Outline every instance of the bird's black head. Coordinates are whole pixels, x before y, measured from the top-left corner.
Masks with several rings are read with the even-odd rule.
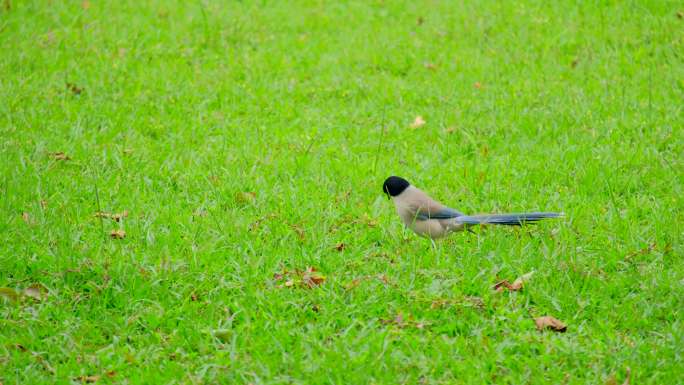
[[[383,192],[388,195],[388,198],[396,196],[400,194],[408,187],[409,187],[410,183],[404,179],[400,177],[394,176],[390,176],[384,181],[383,188]]]

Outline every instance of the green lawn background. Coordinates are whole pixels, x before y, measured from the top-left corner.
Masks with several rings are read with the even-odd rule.
[[[51,290],[46,300],[0,301],[0,383],[10,384],[78,382],[97,375],[102,383],[251,383],[255,384],[374,383],[622,383],[630,367],[633,383],[682,384],[684,340],[683,195],[684,7],[677,1],[588,2],[364,1],[223,2],[219,1],[3,1],[0,18],[0,286],[21,290],[38,282]],[[403,176],[445,203],[465,212],[564,211],[568,218],[524,230],[498,229],[454,235],[433,250],[428,242],[403,230],[392,205],[381,195],[382,180],[392,174]],[[317,268],[327,281],[314,289],[280,287],[273,274],[309,266]],[[535,331],[533,317],[551,314],[569,325],[565,334]],[[495,293],[492,284],[536,271],[521,293]],[[121,223],[93,216],[100,211],[130,213]],[[126,239],[111,239],[113,229],[125,229]],[[54,152],[64,152],[71,160],[55,160]],[[417,115],[427,124],[410,128]]]

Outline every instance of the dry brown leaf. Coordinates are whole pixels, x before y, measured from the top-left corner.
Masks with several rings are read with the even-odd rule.
[[[124,212],[118,213],[113,213],[115,214],[104,212],[96,212],[94,216],[98,218],[106,218],[111,219],[119,223],[121,219],[126,218],[127,218],[129,214],[127,210],[122,211]]]
[[[73,93],[75,95],[79,95],[84,91],[83,88],[80,87],[72,83],[68,83],[67,81],[66,85],[67,89]]]
[[[343,251],[345,249],[346,245],[344,243],[340,242],[341,243],[336,244],[335,249],[338,251]]]
[[[567,326],[563,323],[557,319],[551,316],[543,316],[534,319],[536,327],[540,331],[548,328],[554,331],[560,332],[564,332],[567,330]]]
[[[74,378],[75,381],[79,381],[83,383],[92,383],[97,382],[100,378],[100,376],[98,375],[84,375]]]
[[[124,211],[120,213],[116,213],[111,216],[111,218],[117,222],[124,218],[127,218],[129,214],[127,210],[124,210]]]
[[[38,301],[41,301],[48,297],[49,290],[45,286],[39,283],[35,283],[24,289],[23,294],[28,297],[32,298]]]
[[[90,8],[91,4],[89,0],[84,0],[81,5],[84,10],[88,10]]]
[[[126,237],[126,233],[125,231],[120,229],[115,229],[117,230],[112,230],[110,233],[110,237],[114,239],[123,239]]]
[[[482,88],[482,84],[479,82],[475,82],[473,86],[475,87],[473,88],[480,89]]]
[[[510,291],[520,291],[523,287],[525,283],[529,280],[534,273],[534,271],[525,274],[517,278],[512,284],[507,280],[503,280],[496,283],[493,287],[495,291],[500,292],[504,291],[504,289],[508,289]]]
[[[322,284],[327,278],[319,272],[313,267],[308,267],[304,273],[302,277],[302,282],[310,288]]]
[[[275,287],[286,287],[290,288],[296,286],[306,288],[312,288],[321,284],[327,280],[325,276],[312,267],[307,267],[304,271],[298,270],[291,271],[285,270],[281,272],[274,273],[273,277],[275,281],[285,280],[284,284]]]
[[[49,154],[54,160],[61,161],[66,161],[71,160],[71,158],[63,152],[52,152],[54,153],[49,153]]]
[[[22,214],[22,218],[25,223],[27,224],[31,224],[32,222],[30,216],[28,212],[23,212]]]
[[[416,116],[416,117],[412,123],[411,123],[410,127],[414,129],[418,128],[426,124],[426,122],[423,118],[422,116]]]
[[[493,286],[494,291],[501,292],[505,290],[503,289],[507,289],[510,288],[511,285],[509,281],[507,280],[503,280],[498,282]]]
[[[434,63],[428,62],[424,62],[423,64],[426,69],[431,70],[436,70],[437,68],[437,67]]]
[[[530,279],[534,273],[534,271],[531,271],[525,274],[524,274],[516,279],[511,286],[512,286],[512,290],[518,290],[522,289],[525,283],[530,280]]]

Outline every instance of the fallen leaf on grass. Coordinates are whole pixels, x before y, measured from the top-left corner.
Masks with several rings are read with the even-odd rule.
[[[317,286],[325,282],[326,277],[312,267],[308,267],[305,272],[302,278],[302,282],[308,286],[311,287]]]
[[[113,213],[115,214],[104,212],[97,212],[95,213],[95,217],[100,218],[106,218],[111,219],[119,223],[121,219],[126,218],[127,218],[129,214],[127,210],[122,211],[124,212],[118,213]]]
[[[83,92],[83,88],[79,87],[76,85],[72,83],[68,83],[67,81],[66,85],[67,89],[73,93],[75,95],[79,95]]]
[[[551,316],[543,316],[534,319],[535,324],[537,329],[541,331],[548,328],[554,331],[560,332],[564,332],[567,330],[567,326],[563,323],[557,319]]]
[[[428,62],[424,62],[423,64],[426,69],[431,70],[436,70],[437,68],[437,67],[434,63]]]
[[[49,290],[45,286],[39,283],[35,283],[24,289],[23,294],[27,297],[33,298],[38,301],[41,301],[48,297]]]
[[[501,292],[505,289],[507,289],[511,290],[510,287],[512,286],[508,280],[504,280],[497,282],[493,287],[493,289],[497,292]]]
[[[117,229],[119,230],[112,230],[110,233],[110,237],[114,239],[124,239],[126,235],[126,232],[123,230]]]
[[[524,287],[524,283],[528,281],[534,273],[534,271],[525,274],[516,279],[511,285],[508,280],[504,280],[497,282],[494,286],[494,290],[501,293],[504,289],[508,289],[510,291],[519,291]]]
[[[277,281],[285,280],[284,285],[279,285],[276,287],[288,287],[288,288],[297,286],[307,288],[313,288],[320,285],[326,281],[326,277],[313,267],[307,267],[304,271],[298,270],[291,271],[285,270],[281,272],[274,273],[273,278]]]
[[[345,249],[346,245],[344,243],[340,242],[341,243],[336,244],[335,249],[338,251],[343,251]]]
[[[25,223],[28,224],[32,224],[32,221],[28,212],[23,212],[22,214],[22,218]]]
[[[97,382],[100,378],[100,376],[98,375],[84,375],[74,378],[75,381],[79,381],[83,383],[92,383]]]
[[[415,129],[420,127],[426,124],[426,122],[423,118],[422,116],[416,116],[416,117],[410,126],[411,128]]]
[[[63,152],[52,152],[54,153],[49,153],[49,157],[50,155],[54,160],[59,161],[66,161],[71,160],[71,158]]]
[[[479,82],[475,82],[473,86],[475,87],[473,88],[480,89],[482,88],[482,84]]]
[[[91,5],[89,0],[84,0],[81,5],[84,10],[88,10],[89,9]]]

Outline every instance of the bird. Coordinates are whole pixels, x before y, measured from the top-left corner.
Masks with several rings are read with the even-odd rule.
[[[428,238],[434,243],[435,239],[441,238],[451,233],[466,230],[473,226],[494,224],[499,225],[519,226],[530,223],[534,223],[544,219],[564,217],[564,213],[548,212],[538,212],[499,214],[468,215],[444,205],[432,199],[424,192],[409,183],[406,179],[396,176],[390,176],[383,182],[383,193],[394,202],[397,212],[405,226],[420,236]]]

